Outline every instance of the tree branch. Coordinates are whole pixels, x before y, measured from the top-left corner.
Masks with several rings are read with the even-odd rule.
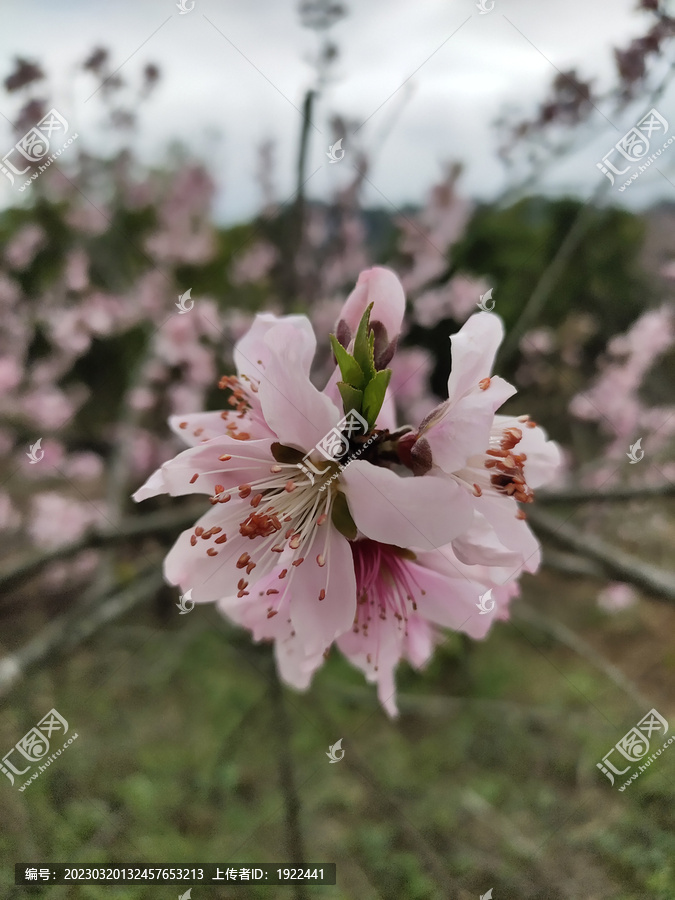
[[[586,534],[579,533],[574,527],[539,509],[528,510],[528,520],[539,534],[599,564],[607,575],[623,581],[632,583],[637,587],[668,603],[675,603],[675,575],[652,564],[646,563],[599,538]]]
[[[0,697],[4,696],[30,671],[54,654],[78,645],[95,633],[104,625],[118,618],[163,586],[162,574],[158,564],[141,572],[131,584],[84,612],[78,607],[52,621],[34,638],[17,651],[0,659]]]
[[[112,528],[97,527],[89,530],[78,540],[30,557],[18,563],[0,570],[0,589],[5,590],[20,581],[36,575],[52,562],[68,559],[87,549],[102,547],[129,542],[138,537],[170,533],[188,528],[204,512],[202,508],[196,509],[192,508],[170,513],[163,511],[123,520],[118,527]]]
[[[280,787],[284,801],[286,821],[287,851],[289,855],[289,864],[303,868],[307,862],[300,820],[301,805],[295,781],[295,775],[292,757],[291,734],[291,727],[283,695],[283,689],[278,676],[275,659],[270,652],[269,659],[270,698],[275,719],[275,730],[279,743],[278,763]],[[295,900],[308,900],[304,885],[296,882],[294,892]]]
[[[623,486],[595,492],[590,489],[563,489],[555,491],[537,491],[536,496],[537,503],[549,505],[555,504],[597,502],[621,502],[634,499],[648,499],[675,496],[675,483],[668,482],[658,485],[648,485],[632,487],[628,486]]]

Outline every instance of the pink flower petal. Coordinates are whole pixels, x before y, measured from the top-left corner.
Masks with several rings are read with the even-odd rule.
[[[493,313],[479,312],[469,318],[460,331],[451,337],[452,349],[452,368],[448,383],[448,395],[451,401],[463,396],[483,379],[491,375],[495,357],[502,340],[504,331],[501,319]]]
[[[340,475],[352,516],[359,530],[371,539],[401,547],[432,549],[446,544],[463,531],[472,520],[471,499],[467,492],[451,480],[431,476],[402,478],[390,470],[372,465],[365,461],[357,460],[350,463]]]
[[[353,339],[363,314],[370,303],[374,303],[370,318],[371,323],[377,321],[384,325],[390,342],[399,336],[405,309],[405,297],[402,285],[393,271],[382,267],[374,267],[360,274],[356,286],[347,299],[341,311],[338,321],[345,321]]]

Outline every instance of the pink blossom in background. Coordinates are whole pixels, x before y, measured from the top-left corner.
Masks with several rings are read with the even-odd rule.
[[[207,262],[213,255],[216,248],[213,229],[205,217],[210,207],[214,188],[211,178],[200,165],[187,165],[173,178],[159,208],[160,228],[145,242],[148,252],[162,262],[198,264]]]
[[[64,275],[64,282],[67,289],[72,291],[81,292],[85,290],[89,284],[89,259],[87,254],[83,248],[79,247],[70,251],[67,257]]]
[[[5,307],[9,307],[14,306],[17,302],[21,293],[19,285],[13,280],[7,276],[4,272],[0,272],[0,306]]]
[[[527,356],[538,354],[543,355],[551,353],[555,347],[555,334],[551,328],[545,327],[541,327],[536,329],[532,329],[526,332],[521,339],[519,345],[521,352]]]
[[[46,386],[23,396],[21,403],[23,413],[32,420],[33,426],[56,431],[72,418],[76,410],[86,400],[87,390],[81,382],[69,390],[68,395],[58,388]]]
[[[67,459],[64,467],[66,476],[71,479],[78,481],[92,481],[100,479],[104,473],[104,463],[102,458],[96,453],[89,451],[73,452]]]
[[[20,229],[7,245],[4,252],[4,259],[8,267],[15,270],[21,271],[27,268],[46,241],[46,234],[41,226],[34,224],[29,224]]]
[[[35,495],[32,499],[28,525],[28,533],[35,544],[45,549],[49,549],[69,543],[82,536],[88,527],[102,520],[103,513],[91,503],[67,497],[55,491],[49,491]]]
[[[93,236],[101,235],[109,229],[111,220],[111,212],[106,206],[100,203],[95,206],[90,203],[86,203],[81,206],[70,206],[65,215],[65,220],[70,227],[86,235]]]
[[[597,422],[603,431],[610,434],[614,439],[607,452],[612,456],[620,457],[627,449],[628,442],[636,440],[642,430],[657,429],[675,412],[675,408],[661,408],[656,414],[645,407],[639,393],[644,378],[660,356],[672,346],[675,340],[672,312],[664,305],[659,309],[649,311],[640,316],[625,334],[614,337],[608,344],[609,358],[589,389],[578,394],[572,400],[569,407],[571,414],[579,418]]]
[[[10,392],[20,384],[23,376],[23,368],[16,359],[7,356],[0,358],[0,394]]]
[[[0,531],[11,532],[17,530],[21,524],[21,515],[14,505],[9,495],[4,492],[0,492]]]
[[[471,210],[471,204],[456,193],[455,186],[459,171],[451,167],[445,180],[433,188],[425,208],[414,217],[400,217],[397,221],[403,235],[400,247],[403,253],[410,255],[413,264],[401,280],[407,292],[418,290],[430,281],[438,277],[447,269],[449,260],[447,256],[449,249],[461,236],[467,224]]]
[[[620,582],[612,582],[599,592],[597,599],[598,606],[606,612],[613,614],[630,608],[636,604],[638,600],[638,596],[636,592],[630,585]]]
[[[41,441],[42,458],[38,464],[31,464],[27,454],[28,446],[22,447],[18,457],[24,476],[33,479],[40,479],[46,476],[51,477],[58,476],[58,472],[50,471],[54,467],[61,467],[65,459],[65,450],[61,442],[52,437],[44,437]],[[29,444],[34,444],[39,436],[36,434]]]
[[[268,242],[261,240],[239,252],[235,258],[230,275],[230,279],[233,285],[238,286],[245,284],[259,282],[266,278],[278,259],[279,254],[276,248]]]

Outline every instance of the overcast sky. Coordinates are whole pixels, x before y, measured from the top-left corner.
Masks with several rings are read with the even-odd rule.
[[[326,196],[347,174],[355,139],[374,155],[367,200],[383,207],[419,202],[447,159],[464,163],[463,189],[472,196],[487,200],[505,188],[505,174],[495,152],[494,118],[508,105],[532,113],[557,71],[576,67],[583,76],[594,76],[597,87],[607,86],[612,72],[612,46],[622,46],[642,31],[648,14],[635,12],[636,0],[496,0],[492,11],[481,16],[473,0],[346,0],[350,14],[332,30],[340,51],[334,80],[322,97],[311,139],[308,173],[318,170],[307,187],[311,196]],[[124,79],[132,82],[148,61],[158,63],[163,80],[143,111],[137,145],[143,159],[157,163],[172,139],[179,138],[212,169],[219,186],[218,218],[228,221],[242,220],[259,207],[259,192],[254,176],[257,144],[269,137],[278,143],[276,180],[279,200],[292,194],[303,95],[314,79],[309,57],[317,45],[316,33],[300,27],[296,0],[196,0],[192,12],[180,16],[175,0],[69,0],[16,0],[4,4],[0,48],[3,78],[11,69],[11,58],[18,54],[39,61],[56,79],[55,105],[78,131],[83,144],[103,152],[114,149],[114,140],[101,126],[101,109],[89,78],[73,78],[74,65],[98,45],[109,47]],[[574,156],[554,166],[541,187],[548,192],[570,192],[586,199],[604,178],[595,164],[650,106],[646,97],[611,123],[595,112]],[[653,169],[623,193],[612,191],[612,200],[634,206],[661,199],[675,200],[675,188]],[[327,116],[335,111],[366,125],[344,139],[345,159],[331,166],[326,155],[331,136]],[[672,92],[657,107],[675,130]],[[660,167],[675,185],[675,146]],[[16,202],[16,191],[0,182],[0,204]],[[17,109],[3,93],[0,112],[10,120]],[[16,137],[0,118],[0,133],[8,150]]]

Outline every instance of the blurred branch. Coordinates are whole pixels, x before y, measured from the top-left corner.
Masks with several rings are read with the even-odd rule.
[[[646,563],[601,539],[589,534],[580,533],[577,529],[556,517],[538,509],[528,510],[528,521],[532,524],[539,535],[547,538],[599,564],[608,575],[622,581],[628,582],[660,599],[670,603],[675,603],[675,575],[652,564]]]
[[[305,199],[306,169],[310,129],[312,125],[312,117],[316,92],[310,88],[305,95],[303,106],[303,113],[297,164],[297,186],[295,202],[291,214],[291,226],[289,230],[289,237],[290,245],[287,262],[285,307],[287,312],[298,298],[300,280],[298,272],[298,259],[302,245],[304,232],[305,214]]]
[[[300,801],[295,782],[295,774],[292,758],[291,727],[286,708],[281,684],[277,673],[276,662],[271,651],[269,657],[270,699],[275,719],[274,728],[279,744],[278,763],[280,788],[283,796],[286,816],[287,842],[287,849],[290,865],[304,867],[307,861],[300,820]],[[297,883],[294,887],[295,900],[307,900],[307,893],[303,884]]]
[[[604,578],[605,574],[602,568],[595,563],[589,560],[572,553],[567,553],[546,548],[543,555],[543,565],[549,568],[569,575],[573,575],[585,577]]]
[[[140,572],[131,584],[84,612],[79,605],[68,613],[52,621],[34,638],[17,651],[0,659],[0,697],[4,696],[30,671],[53,655],[80,644],[104,625],[118,618],[150,596],[163,585],[163,578],[158,564]]]
[[[608,191],[611,186],[609,180],[604,180],[596,189],[588,202],[577,214],[571,226],[550,263],[540,277],[531,295],[520,314],[519,318],[509,331],[499,354],[499,366],[505,366],[516,356],[520,339],[527,330],[536,320],[550,298],[557,281],[564,271],[589,229],[597,209],[596,204]]]
[[[603,491],[594,492],[589,489],[565,489],[557,491],[538,491],[536,495],[537,503],[552,504],[595,502],[618,502],[635,499],[649,499],[657,497],[666,497],[675,496],[675,483],[668,482],[658,485],[649,485],[634,487],[627,486],[614,488]]]
[[[543,615],[521,600],[514,607],[514,616],[518,619],[553,637],[558,642],[569,648],[608,678],[611,682],[628,696],[640,709],[649,708],[654,705],[642,695],[636,685],[619,669],[612,663],[601,655],[597,649],[588,643],[561,622]]]
[[[138,516],[121,521],[119,527],[111,528],[100,527],[89,530],[78,540],[52,549],[23,561],[0,571],[0,589],[5,590],[20,581],[36,575],[51,563],[70,558],[87,549],[114,545],[129,542],[138,537],[164,534],[182,530],[191,526],[204,510],[191,508],[171,513],[161,511],[143,516]]]

